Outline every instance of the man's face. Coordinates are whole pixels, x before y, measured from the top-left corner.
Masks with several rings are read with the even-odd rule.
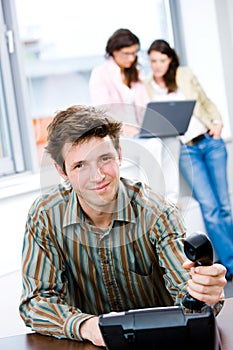
[[[111,203],[115,200],[119,184],[120,172],[119,167],[120,161],[120,157],[115,148],[109,136],[102,138],[94,137],[82,143],[75,145],[66,144],[63,149],[63,153],[66,171],[66,176],[63,172],[63,178],[68,179],[76,192],[81,205],[85,209],[88,205],[88,207],[99,211],[108,210]]]

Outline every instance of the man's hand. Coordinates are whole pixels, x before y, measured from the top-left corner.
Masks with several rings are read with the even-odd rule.
[[[209,305],[213,305],[218,302],[221,298],[223,294],[224,288],[227,282],[225,277],[226,273],[226,268],[222,265],[217,263],[210,266],[202,266],[194,267],[194,263],[188,260],[182,265],[186,269],[190,269],[190,274],[191,278],[188,282],[188,291],[190,295],[199,300],[204,302]]]
[[[80,327],[80,334],[83,339],[91,341],[94,345],[99,346],[105,346],[105,345],[100,329],[98,324],[99,320],[100,319],[96,316],[95,316],[83,322]]]

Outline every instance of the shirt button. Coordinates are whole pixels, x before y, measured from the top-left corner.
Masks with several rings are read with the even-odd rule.
[[[74,339],[75,337],[73,333],[71,333],[71,338]]]

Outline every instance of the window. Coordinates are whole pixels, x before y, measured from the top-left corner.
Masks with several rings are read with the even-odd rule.
[[[25,171],[34,169],[33,152],[33,141],[30,137],[30,122],[25,109],[26,97],[24,94],[24,88],[22,76],[22,70],[20,66],[19,53],[19,47],[17,37],[16,23],[14,9],[12,0],[6,2],[1,0],[0,3],[0,128],[0,176],[15,174],[21,173]]]
[[[8,125],[7,120],[7,115],[4,91],[3,81],[1,69],[0,74],[0,112],[1,116],[0,123],[0,165],[1,163],[0,170],[0,175],[4,175],[9,174],[14,172],[14,167],[12,159],[12,154],[10,142]]]
[[[115,30],[121,27],[129,28],[140,38],[142,51],[140,57],[142,65],[146,67],[146,57],[144,53],[153,39],[160,37],[173,41],[168,0],[147,0],[147,6],[140,7],[134,0],[126,1],[120,0],[116,3],[111,3],[106,0],[81,2],[76,0],[0,0],[0,119],[0,176],[22,173],[26,171],[35,171],[39,169],[46,140],[46,128],[56,111],[72,104],[86,104],[90,103],[88,84],[89,76],[92,68],[104,59],[106,41]]]
[[[21,146],[21,142],[19,132],[19,126],[17,120],[12,78],[10,66],[9,52],[11,48],[10,37],[10,30],[8,30],[3,11],[2,3],[0,3],[0,75],[0,176],[11,174],[15,172],[20,172],[24,170],[24,164]],[[11,138],[11,134],[15,136]]]

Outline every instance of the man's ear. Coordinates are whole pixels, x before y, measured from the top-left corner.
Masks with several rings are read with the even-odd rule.
[[[65,180],[69,179],[68,178],[68,177],[65,173],[61,166],[55,162],[54,164],[56,168],[56,169],[61,177]]]
[[[120,145],[118,149],[119,161],[119,166],[121,166],[122,162],[122,149]]]

